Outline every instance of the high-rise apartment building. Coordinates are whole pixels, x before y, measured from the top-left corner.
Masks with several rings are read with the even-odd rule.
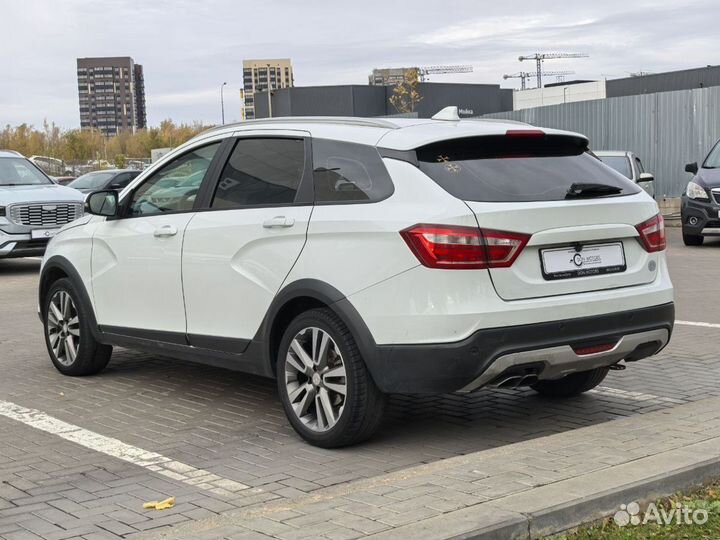
[[[252,59],[243,61],[244,110],[246,119],[255,119],[254,98],[254,93],[267,91],[269,86],[271,91],[281,88],[294,87],[294,82],[292,66],[290,59]]]
[[[106,136],[114,135],[125,130],[135,131],[137,128],[146,128],[146,114],[143,66],[135,63],[131,57],[105,57],[103,58],[77,58],[77,69],[81,129],[96,129]]]

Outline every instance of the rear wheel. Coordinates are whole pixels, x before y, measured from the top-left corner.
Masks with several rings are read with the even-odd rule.
[[[609,368],[599,368],[571,374],[556,380],[542,380],[531,386],[534,390],[544,396],[554,398],[564,398],[576,396],[592,389],[599,385],[605,378],[609,371]]]
[[[277,360],[277,377],[279,393],[288,419],[298,434],[311,444],[326,448],[340,447],[358,443],[371,437],[380,425],[385,407],[386,399],[375,384],[368,371],[352,334],[339,317],[329,309],[314,309],[297,316],[287,328],[282,339]]]
[[[71,281],[67,279],[60,279],[52,285],[46,297],[43,314],[47,350],[55,367],[64,375],[79,376],[96,374],[106,367],[112,354],[112,347],[98,342],[94,339],[89,320],[87,309],[80,300],[80,296]]]
[[[686,246],[698,246],[703,245],[704,237],[699,235],[691,235],[683,233],[683,241]]]

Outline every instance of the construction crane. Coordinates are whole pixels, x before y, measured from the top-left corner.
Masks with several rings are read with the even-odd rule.
[[[503,75],[503,79],[505,80],[513,78],[519,78],[521,81],[521,88],[522,90],[526,89],[526,80],[535,75],[528,72],[519,72],[512,74],[507,74]],[[549,72],[544,72],[544,76],[556,76],[559,83],[561,77],[568,75],[574,74],[574,71],[551,71]]]
[[[460,73],[468,73],[473,72],[473,66],[469,65],[437,65],[435,66],[429,66],[417,67],[418,78],[420,82],[425,82],[427,75]]]
[[[572,58],[582,58],[590,56],[582,53],[536,53],[532,55],[522,56],[518,58],[519,61],[532,60],[536,61],[536,67],[537,87],[542,88],[542,76],[543,74],[542,69],[543,61],[551,59]]]

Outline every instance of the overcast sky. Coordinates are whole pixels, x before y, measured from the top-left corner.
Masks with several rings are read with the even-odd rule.
[[[219,86],[226,80],[226,117],[231,120],[239,117],[239,89],[242,84],[242,59],[290,56],[294,66],[296,85],[367,84],[367,74],[375,67],[445,64],[472,64],[473,74],[433,76],[434,81],[491,83],[517,87],[518,81],[502,81],[502,74],[535,70],[532,62],[518,63],[517,56],[542,51],[587,52],[589,58],[546,62],[547,70],[574,70],[576,79],[619,78],[638,71],[658,72],[720,63],[719,0],[604,0],[600,2],[559,1],[413,0],[394,2],[387,0],[143,0],[0,0],[0,125],[28,122],[39,126],[45,118],[69,129],[79,126],[75,58],[87,56],[131,56],[144,66],[149,125],[156,125],[162,120],[220,122]]]

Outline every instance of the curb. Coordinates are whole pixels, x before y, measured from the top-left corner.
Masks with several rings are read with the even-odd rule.
[[[522,531],[518,530],[520,523],[514,523],[515,531],[510,530],[507,523],[498,523],[496,527],[486,527],[462,534],[445,538],[449,540],[493,540],[497,538],[534,539],[556,534],[612,515],[624,504],[635,501],[642,505],[663,497],[701,485],[720,476],[720,455],[693,462],[691,454],[708,449],[708,443],[713,446],[716,453],[720,447],[720,441],[715,439],[663,454],[660,460],[651,458],[643,459],[616,467],[614,472],[600,471],[605,476],[617,477],[606,483],[618,485],[594,491],[592,485],[587,486],[587,493],[578,493],[578,480],[582,478],[584,484],[592,484],[594,474],[537,488],[511,496],[487,502],[479,506],[495,507],[500,511],[514,513],[524,526]],[[671,471],[661,473],[637,480],[624,481],[623,478],[632,478],[632,469],[640,470],[650,465],[649,461],[676,462],[683,465]],[[539,505],[533,509],[533,501],[540,501]]]

